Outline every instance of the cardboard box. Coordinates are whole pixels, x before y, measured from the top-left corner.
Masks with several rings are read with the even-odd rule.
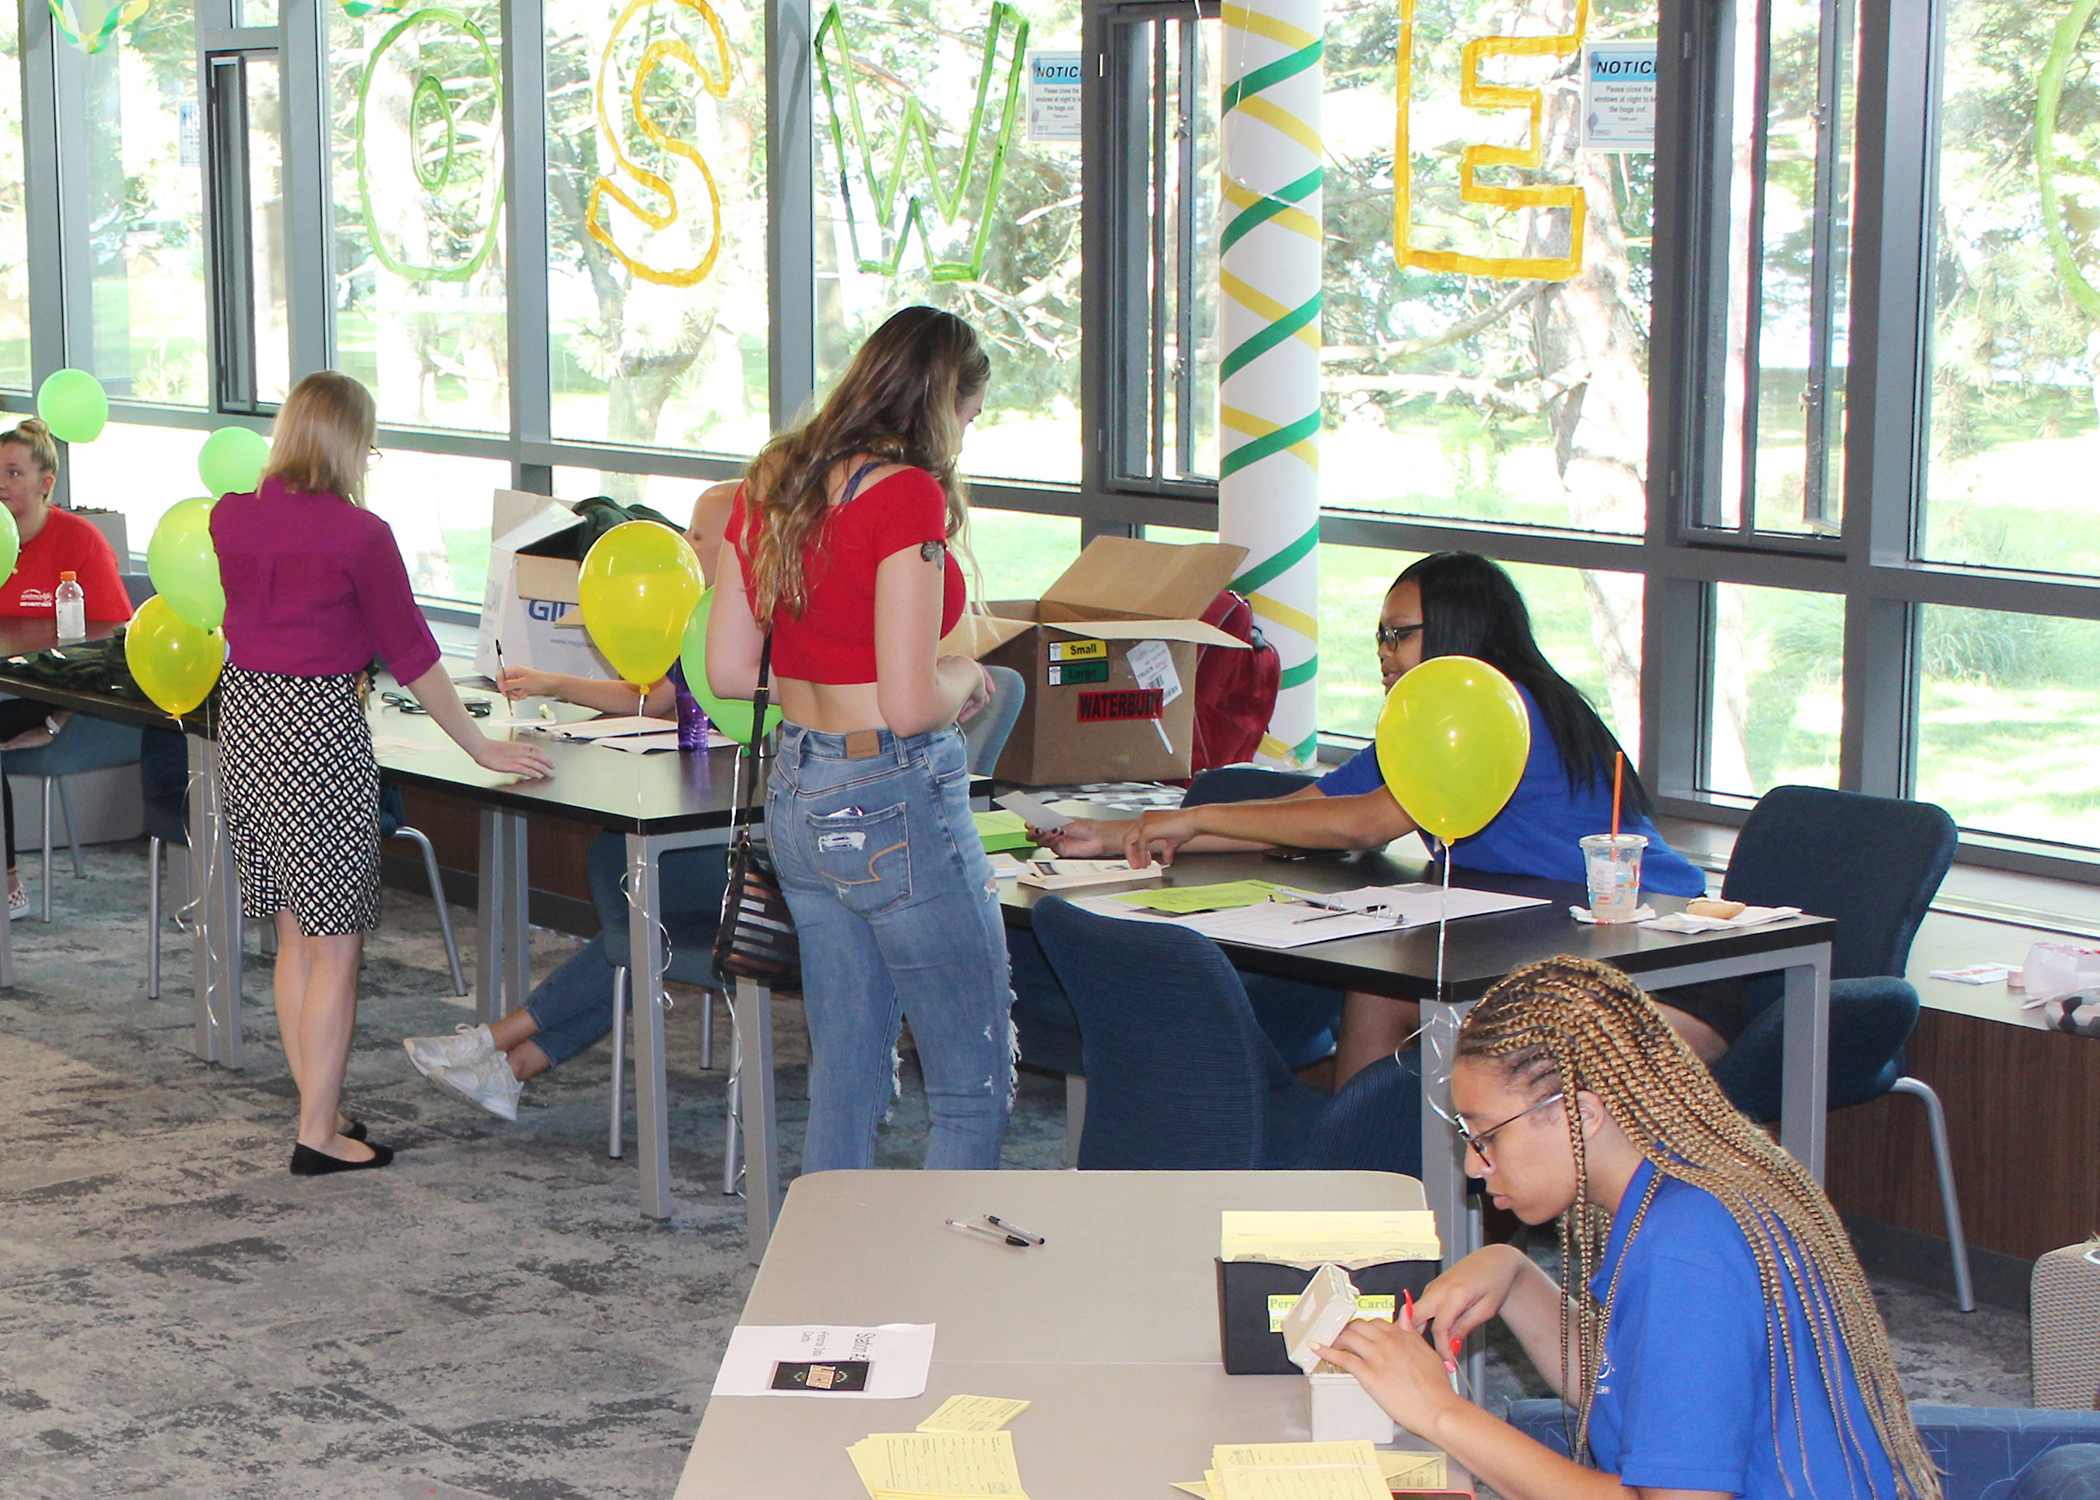
[[[578,613],[580,562],[544,553],[560,550],[563,534],[582,524],[564,502],[527,492],[497,490],[493,502],[491,547],[475,664],[481,674],[493,678],[498,668],[495,645],[502,642],[504,664],[598,679],[615,679],[617,674],[593,646]]]
[[[1039,600],[989,601],[984,614],[967,614],[940,647],[945,654],[964,654],[1020,672],[1028,686],[1023,707],[995,772],[999,779],[1028,785],[1185,778],[1191,774],[1197,648],[1205,644],[1242,649],[1247,645],[1199,618],[1231,581],[1247,550],[1223,544],[1170,545],[1115,537],[1097,537]]]
[[[1310,1282],[1317,1268],[1299,1268],[1270,1261],[1217,1261],[1221,1354],[1221,1363],[1228,1374],[1301,1374],[1290,1358],[1281,1329],[1283,1319]],[[1441,1271],[1441,1261],[1408,1260],[1382,1263],[1350,1270],[1364,1315],[1389,1315],[1404,1292],[1421,1292]]]
[[[1396,1423],[1361,1386],[1353,1374],[1329,1371],[1309,1373],[1306,1377],[1308,1422],[1312,1442],[1338,1442],[1365,1439],[1382,1446],[1395,1441]]]

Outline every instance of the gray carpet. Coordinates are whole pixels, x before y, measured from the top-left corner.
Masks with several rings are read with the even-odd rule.
[[[387,1171],[306,1181],[287,1175],[294,1096],[275,1043],[266,961],[250,966],[247,1070],[210,1069],[191,1056],[187,945],[170,932],[163,999],[143,998],[144,851],[135,845],[88,851],[88,880],[59,879],[56,923],[17,922],[18,987],[0,995],[0,1497],[500,1497],[511,1500],[669,1496],[698,1421],[717,1358],[749,1285],[740,1201],[721,1196],[723,1072],[698,1070],[699,1004],[686,990],[669,1017],[676,1219],[659,1225],[636,1214],[633,1163],[604,1156],[607,1059],[602,1048],[528,1085],[514,1126],[439,1093],[412,1072],[399,1038],[451,1029],[467,1012],[450,997],[429,903],[390,891],[386,926],[370,945],[346,1106],[403,1155]],[[1933,1296],[1890,1284],[1881,1293],[1912,1388],[1923,1399],[2020,1405],[2027,1394],[2025,1320],[1989,1309],[1965,1319]],[[1005,1164],[1050,1169],[1063,1161],[1062,1084],[1025,1076]],[[785,1156],[791,1166],[801,1130],[803,1034],[792,1002],[777,1008]],[[926,1125],[911,1075],[882,1153],[883,1166],[916,1165]],[[572,951],[573,939],[535,934],[537,973]],[[1498,1360],[1493,1390],[1516,1389]],[[456,913],[471,952],[470,914]]]

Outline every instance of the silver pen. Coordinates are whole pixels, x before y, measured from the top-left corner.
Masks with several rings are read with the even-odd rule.
[[[1012,1225],[991,1214],[987,1214],[982,1216],[987,1224],[994,1226],[1007,1235],[1019,1237],[1033,1245],[1040,1246],[1046,1243],[1044,1237],[1036,1235]]]

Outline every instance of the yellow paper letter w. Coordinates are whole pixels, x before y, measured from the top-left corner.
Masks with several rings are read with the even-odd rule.
[[[720,249],[722,216],[719,191],[706,161],[693,145],[668,133],[650,114],[645,97],[652,76],[668,59],[683,63],[713,98],[726,98],[730,79],[730,59],[723,26],[707,0],[630,0],[608,36],[595,89],[597,118],[618,165],[644,192],[662,200],[662,210],[647,207],[604,174],[593,182],[585,209],[588,233],[640,279],[660,285],[684,287],[698,283],[710,273]],[[655,40],[644,47],[626,92],[626,105],[642,137],[697,170],[707,193],[712,222],[705,235],[705,248],[693,263],[667,267],[649,263],[639,246],[633,254],[619,244],[604,200],[608,199],[650,231],[663,231],[678,223],[682,210],[674,183],[630,158],[608,110],[607,91],[614,74],[614,53],[630,21],[643,10],[668,2],[694,14],[705,22],[713,39],[717,65],[714,73],[702,68],[692,48],[674,36]],[[689,237],[697,251],[701,236]]]
[[[1542,165],[1543,92],[1539,89],[1488,84],[1478,74],[1488,57],[1567,57],[1578,53],[1587,32],[1590,0],[1577,0],[1573,31],[1564,35],[1477,38],[1465,44],[1461,54],[1460,101],[1467,107],[1484,111],[1529,110],[1529,145],[1511,148],[1473,143],[1460,151],[1461,201],[1510,209],[1567,207],[1570,211],[1570,244],[1566,257],[1497,257],[1419,248],[1411,243],[1412,164],[1409,121],[1412,100],[1415,0],[1402,0],[1397,56],[1394,242],[1396,259],[1402,266],[1495,279],[1565,281],[1580,273],[1587,208],[1579,184],[1493,186],[1478,184],[1475,173],[1484,166],[1536,170]]]

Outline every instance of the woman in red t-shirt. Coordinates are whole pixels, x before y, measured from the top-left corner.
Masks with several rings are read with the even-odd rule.
[[[990,698],[987,676],[973,660],[938,652],[964,607],[963,575],[950,547],[961,548],[968,507],[955,467],[965,428],[982,406],[990,364],[968,324],[950,314],[919,306],[897,313],[863,344],[840,383],[809,424],[774,439],[753,462],[729,527],[709,624],[707,674],[718,695],[751,697],[767,644],[785,723],[767,793],[766,832],[800,941],[811,1056],[803,1171],[867,1167],[893,1093],[900,1020],[908,1016],[930,1107],[927,1168],[996,1168],[1011,1096],[1010,978],[995,881],[968,807],[966,751],[956,724]]]
[[[14,519],[21,545],[15,568],[0,587],[0,617],[53,619],[56,590],[64,573],[71,572],[84,591],[87,620],[121,623],[133,613],[112,549],[100,530],[83,518],[49,504],[60,464],[57,446],[44,422],[26,417],[16,427],[0,434],[0,500]],[[20,750],[48,744],[68,713],[31,699],[0,699],[0,750]],[[9,919],[27,916],[30,905],[17,876],[12,796],[0,777],[0,808],[4,808]]]

